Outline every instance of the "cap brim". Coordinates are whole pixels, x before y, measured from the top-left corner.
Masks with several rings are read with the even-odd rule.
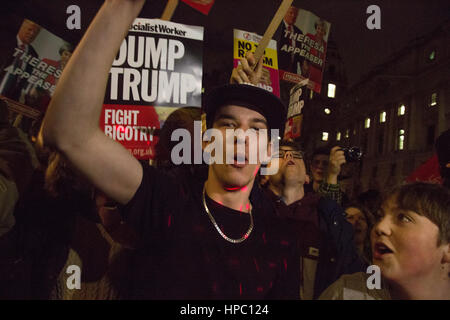
[[[216,113],[222,106],[231,105],[235,105],[245,107],[258,112],[264,116],[268,123],[269,129],[280,129],[279,133],[282,137],[284,133],[284,129],[286,118],[286,109],[283,103],[278,97],[266,90],[255,86],[244,84],[228,84],[214,89],[207,95],[205,107],[207,127],[212,127]]]

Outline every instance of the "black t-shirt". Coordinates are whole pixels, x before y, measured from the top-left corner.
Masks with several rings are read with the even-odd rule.
[[[287,230],[276,217],[273,206],[257,187],[253,188],[250,199],[253,206],[254,229],[247,240],[237,244],[229,243],[218,233],[204,209],[202,201],[203,180],[191,175],[174,171],[166,172],[145,165],[142,182],[133,198],[123,209],[124,219],[132,225],[139,234],[142,245],[136,257],[133,271],[132,298],[145,299],[297,299],[299,295],[299,262],[295,260],[296,252],[295,244],[290,244]],[[223,206],[206,197],[208,208],[223,232],[230,238],[238,239],[246,233],[250,224],[250,215]]]

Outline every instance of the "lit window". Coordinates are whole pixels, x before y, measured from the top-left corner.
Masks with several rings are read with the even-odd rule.
[[[329,136],[328,132],[322,132],[322,141],[328,141],[328,134]]]
[[[436,51],[434,50],[430,53],[429,58],[429,60],[432,61],[435,59],[436,55]]]
[[[310,97],[309,97],[311,101],[313,99],[314,95],[314,94],[313,90],[310,90]]]
[[[402,104],[398,109],[398,116],[404,115],[405,113],[406,108],[405,105]]]
[[[380,123],[382,123],[386,122],[386,112],[384,111],[380,113]]]
[[[370,118],[366,118],[365,121],[364,127],[367,129],[370,128]]]
[[[328,97],[333,98],[335,97],[336,87],[336,85],[332,83],[329,83],[328,86]]]
[[[399,130],[398,143],[398,150],[403,150],[404,148],[405,134],[405,130],[401,129]]]
[[[337,132],[336,140],[339,141],[341,140],[341,132]]]
[[[432,93],[431,98],[430,106],[435,106],[437,103],[437,93]]]
[[[324,113],[328,115],[331,114],[331,110],[329,108],[325,108],[324,111]]]
[[[349,138],[349,129],[347,129],[345,134],[345,138]]]

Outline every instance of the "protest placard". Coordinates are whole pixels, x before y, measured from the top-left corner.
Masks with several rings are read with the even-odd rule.
[[[287,118],[290,118],[299,115],[303,113],[302,111],[305,105],[307,95],[306,92],[306,86],[309,82],[305,79],[298,83],[293,87],[291,88],[290,93],[290,99],[288,109]]]
[[[290,91],[290,97],[288,109],[287,118],[285,129],[285,133],[284,138],[289,139],[299,138],[301,135],[301,131],[303,115],[303,109],[307,100],[307,96],[306,92],[308,81],[309,80],[305,79],[293,86]]]
[[[294,0],[282,0],[280,5],[265,32],[262,38],[259,43],[259,45],[254,55],[255,55],[256,60],[259,60],[263,53],[265,49],[269,43],[280,24],[283,18],[289,9],[293,1]]]
[[[216,0],[180,0],[182,1],[188,5],[206,15],[208,15],[215,1]]]
[[[315,15],[311,12],[291,6],[285,16],[280,26],[280,37],[278,41],[279,70],[280,80],[296,83],[304,79],[309,79],[308,87],[318,93],[320,93],[326,54],[327,44],[331,24]]]
[[[286,122],[284,135],[283,139],[287,140],[299,138],[301,135],[301,131],[302,125],[303,115],[301,114],[288,119]]]
[[[276,40],[271,40],[264,53],[263,62],[263,74],[260,82],[258,86],[271,92],[279,97],[280,95],[278,68]],[[240,59],[244,57],[247,52],[255,52],[262,37],[254,33],[236,29],[234,29],[234,65],[235,69],[240,63]]]
[[[111,69],[100,123],[101,128],[107,135],[123,144],[129,151],[139,159],[150,159],[154,157],[154,147],[157,142],[157,138],[154,134],[156,129],[160,129],[168,115],[177,108],[188,106],[201,107],[203,31],[203,27],[185,25],[157,19],[149,19],[137,18],[131,26],[128,34],[122,43]]]
[[[4,42],[8,43],[11,50],[10,59],[0,68],[0,95],[7,98],[10,106],[15,106],[16,111],[27,117],[37,118],[41,114],[45,112],[52,96],[62,71],[70,58],[73,51],[72,45],[59,38],[31,20],[25,19],[16,35],[11,35],[10,39],[3,39]]]

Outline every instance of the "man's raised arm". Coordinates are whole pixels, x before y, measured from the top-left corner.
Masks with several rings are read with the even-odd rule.
[[[106,88],[110,68],[121,43],[126,35],[131,24],[138,15],[144,4],[145,0],[106,0],[94,19],[63,72],[51,101],[43,123],[42,132],[44,143],[55,147],[66,156],[73,165],[79,170],[98,188],[111,198],[123,204],[127,203],[132,197],[139,186],[142,178],[142,168],[138,161],[122,146],[105,135],[99,127],[99,120]]]

